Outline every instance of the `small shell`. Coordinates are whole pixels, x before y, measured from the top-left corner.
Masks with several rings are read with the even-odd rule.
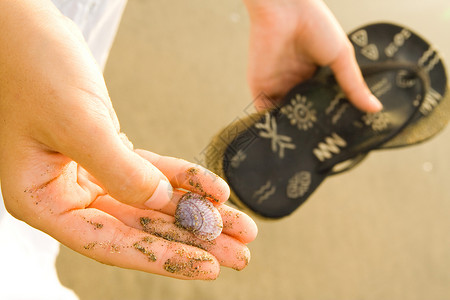
[[[175,223],[179,226],[194,233],[199,239],[210,241],[215,239],[221,234],[223,226],[223,222],[220,214],[213,204],[204,197],[198,194],[192,193],[189,192],[182,196],[177,206],[175,214]]]

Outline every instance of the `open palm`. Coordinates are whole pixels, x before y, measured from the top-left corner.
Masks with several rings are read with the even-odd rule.
[[[220,265],[240,269],[245,268],[250,256],[246,244],[255,238],[257,229],[253,221],[247,216],[222,204],[229,198],[229,188],[224,181],[203,168],[180,159],[165,157],[143,150],[133,150],[131,143],[120,132],[119,122],[111,104],[102,75],[77,29],[52,6],[50,1],[25,1],[1,1],[0,44],[9,46],[0,48],[1,81],[0,86],[0,175],[5,206],[13,216],[50,235],[74,250],[103,263],[186,279],[215,279],[218,275]],[[174,212],[177,200],[187,190],[205,195],[217,206],[224,220],[224,231],[216,240],[209,242],[199,240],[193,234],[174,225]],[[175,190],[172,198],[172,186]]]

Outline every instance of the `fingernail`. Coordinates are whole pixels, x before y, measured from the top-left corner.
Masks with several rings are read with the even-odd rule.
[[[163,207],[169,203],[172,197],[173,193],[173,189],[171,185],[168,181],[164,180],[160,180],[160,181],[152,196],[144,203],[145,206],[152,209],[159,209]]]
[[[381,102],[373,95],[369,95],[369,99],[373,106],[373,107],[376,112],[381,111],[383,108],[383,106]]]

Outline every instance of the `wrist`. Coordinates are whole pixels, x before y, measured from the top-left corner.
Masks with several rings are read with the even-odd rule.
[[[252,20],[265,18],[265,16],[267,16],[270,11],[273,11],[273,7],[276,5],[275,1],[269,0],[242,0],[245,5],[250,18]]]
[[[296,13],[300,12],[311,2],[318,1],[316,0],[243,0],[243,2],[246,6],[249,16],[252,22],[263,22],[270,21],[279,17],[282,19],[286,16],[286,12],[292,13]]]

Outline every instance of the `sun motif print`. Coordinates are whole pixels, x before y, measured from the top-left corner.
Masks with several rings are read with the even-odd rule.
[[[293,98],[291,99],[290,103],[282,108],[281,111],[284,114],[289,118],[291,125],[297,126],[299,130],[307,131],[308,129],[312,128],[317,119],[316,114],[316,110],[312,109],[312,102],[308,101],[306,97],[298,94]]]

